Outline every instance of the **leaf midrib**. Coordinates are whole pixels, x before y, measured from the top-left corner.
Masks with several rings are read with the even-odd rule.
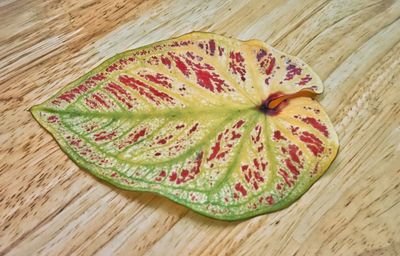
[[[63,110],[54,108],[42,107],[39,105],[32,107],[32,111],[38,111],[56,114],[60,115],[79,116],[97,117],[120,118],[139,118],[164,117],[170,118],[182,116],[193,115],[216,115],[231,114],[237,112],[243,112],[243,114],[250,111],[258,111],[256,107],[251,105],[247,106],[243,106],[243,108],[216,107],[210,108],[192,108],[170,109],[165,110],[161,109],[157,111],[145,112],[138,112],[138,113],[127,111],[102,112],[94,111],[88,112],[82,111],[78,109],[74,110]]]

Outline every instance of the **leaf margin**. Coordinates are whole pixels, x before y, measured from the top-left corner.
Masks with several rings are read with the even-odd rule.
[[[194,31],[180,36],[159,41],[133,49],[128,50],[117,54],[112,57],[107,59],[77,79],[63,87],[48,99],[40,104],[34,106],[29,109],[34,118],[55,140],[59,145],[62,151],[76,164],[82,169],[86,170],[94,176],[121,189],[132,191],[152,192],[186,207],[202,215],[219,220],[234,221],[243,220],[267,213],[274,212],[286,208],[295,202],[308,191],[311,186],[326,172],[336,157],[339,149],[339,145],[336,132],[334,133],[336,145],[335,150],[330,156],[332,157],[326,162],[326,166],[320,168],[324,170],[310,180],[302,180],[297,183],[296,188],[290,191],[285,198],[267,209],[264,206],[258,209],[241,215],[214,215],[206,211],[203,211],[186,203],[175,197],[162,191],[157,191],[151,188],[133,187],[118,182],[108,176],[102,175],[102,171],[96,171],[100,168],[87,162],[86,163],[73,151],[65,140],[46,122],[39,116],[39,112],[45,110],[42,106],[46,104],[63,93],[73,88],[97,73],[102,71],[118,59],[122,58],[144,49],[173,40],[182,40],[195,34],[204,35],[208,35],[226,38],[214,33]],[[316,83],[319,85],[319,90],[314,93],[320,95],[323,91],[323,84],[320,78],[310,66],[297,57],[280,51],[260,40],[256,39],[244,40],[234,39],[242,43],[256,45],[265,48],[270,49],[275,52],[286,56],[291,59],[298,60],[304,63],[309,72],[315,77],[319,79]],[[324,110],[321,105],[321,110],[327,115]]]

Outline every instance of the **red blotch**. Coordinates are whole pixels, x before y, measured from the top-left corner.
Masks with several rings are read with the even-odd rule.
[[[182,60],[178,57],[174,55],[170,52],[168,53],[174,61],[177,68],[187,77],[190,75],[190,72],[188,68]]]
[[[128,137],[128,139],[119,145],[118,148],[121,149],[138,141],[141,137],[145,136],[147,128],[143,128],[142,130],[131,133]]]
[[[190,130],[188,131],[188,135],[189,135],[196,131],[198,127],[199,123],[196,123],[196,124],[192,126]]]
[[[254,176],[256,180],[260,182],[264,182],[264,178],[261,176],[259,172],[254,172]]]
[[[293,135],[297,135],[297,131],[299,130],[299,127],[297,127],[291,126],[290,128]]]
[[[190,66],[194,72],[197,80],[197,84],[204,88],[209,90],[213,92],[220,92],[224,91],[223,86],[226,82],[222,79],[221,79],[219,75],[213,72],[208,72],[214,70],[212,66],[207,63],[202,64],[198,63],[194,63],[191,59],[185,57],[186,64]],[[178,63],[182,62],[180,70],[189,77],[190,73],[187,66],[183,62],[179,57],[175,56],[171,53],[169,53]],[[208,49],[208,45],[207,46]]]
[[[274,204],[275,201],[274,200],[271,194],[270,196],[268,196],[265,198],[268,204],[270,205]]]
[[[211,161],[215,158],[219,159],[223,158],[226,154],[228,154],[237,139],[241,138],[242,135],[234,130],[231,131],[231,129],[226,129],[224,132],[219,134],[214,145],[211,149],[212,149],[212,152],[208,158],[207,161]],[[234,129],[242,126],[242,120],[237,121],[232,127],[232,129]],[[226,145],[225,150],[221,152],[221,143],[223,139]]]
[[[156,56],[152,56],[148,58],[147,63],[151,64],[152,65],[157,65],[159,64],[159,60]]]
[[[326,137],[328,137],[329,133],[326,126],[320,123],[319,121],[312,117],[304,117],[306,118],[301,118],[302,121],[308,124],[309,124],[319,131]]]
[[[322,145],[322,141],[313,134],[310,133],[306,131],[305,131],[300,135],[299,139],[306,143],[308,148],[312,151],[312,153],[316,156],[323,152],[324,151],[324,147]]]
[[[252,177],[252,172],[248,165],[243,165],[242,164],[241,169],[244,175],[247,182],[249,183]]]
[[[281,140],[288,140],[281,134],[282,133],[278,130],[274,132],[274,137],[273,135],[274,140],[278,141]]]
[[[266,162],[261,162],[262,170],[263,171],[265,171],[268,163]]]
[[[288,168],[290,171],[294,176],[298,176],[300,174],[296,167],[293,164],[290,160],[291,159],[285,159],[285,163]]]
[[[171,68],[171,62],[169,58],[162,56],[161,58],[161,62],[169,68]]]
[[[261,49],[258,53],[257,55],[257,59],[260,63],[259,64],[262,69],[264,69],[266,75],[271,75],[276,63],[276,59],[273,57],[271,53],[267,54],[267,52]],[[268,86],[269,83],[269,79],[266,79],[265,82]]]
[[[168,88],[172,88],[172,84],[170,83],[169,78],[159,73],[158,73],[155,75],[148,74],[144,75],[140,75],[143,77],[148,81],[161,85],[164,87]]]
[[[204,88],[205,88],[213,92],[215,91],[220,92],[224,91],[223,90],[222,85],[224,84],[224,80],[220,79],[218,75],[214,73],[211,73],[207,71],[198,69],[194,69],[197,79],[197,83]],[[214,86],[215,83],[215,88]]]
[[[57,116],[51,115],[53,116],[49,116],[47,119],[48,122],[50,123],[54,123],[58,121],[59,120]]]
[[[186,178],[188,176],[189,172],[189,171],[185,169],[181,172],[181,176],[184,178]]]
[[[165,178],[166,177],[166,173],[163,169],[155,179],[155,181],[159,182]]]
[[[278,172],[283,178],[286,184],[287,184],[290,188],[293,184],[290,179],[288,173],[282,169],[279,169],[279,172]]]
[[[291,143],[288,147],[290,156],[292,160],[300,165],[301,165],[299,157],[300,154],[301,156],[301,151],[299,151],[299,149],[296,145],[292,144]]]
[[[231,52],[229,57],[230,57],[229,67],[233,74],[239,74],[242,81],[245,81],[246,79],[245,77],[246,71],[244,63],[244,59],[240,52]]]
[[[91,125],[87,125],[85,130],[87,131],[85,132],[90,132],[94,130],[94,129],[98,127],[98,125],[97,124],[93,124]]]
[[[169,181],[174,182],[177,178],[177,174],[178,173],[174,172],[169,176]]]
[[[181,172],[180,177],[176,177],[176,184],[180,184],[194,179],[200,172],[200,168],[203,157],[203,152],[199,153],[195,160],[194,165],[190,170],[184,169]]]
[[[215,41],[212,39],[209,41],[210,53],[211,54],[209,55],[214,56],[214,54],[216,47]]]
[[[103,97],[101,97],[97,94],[93,94],[92,97],[103,106],[107,108],[111,108],[110,107],[102,98]]]
[[[63,100],[69,103],[70,102],[76,98],[76,96],[78,96],[82,94],[88,90],[90,86],[84,85],[86,84],[82,84],[78,86],[66,92],[65,92],[58,97],[58,99]],[[91,86],[95,86],[97,84],[94,82],[92,83],[87,83],[90,84]],[[55,103],[58,101],[54,102]]]
[[[196,162],[196,164],[194,168],[193,167],[192,171],[194,174],[198,174],[200,172],[200,168],[204,153],[202,151],[197,157],[195,164]]]
[[[156,103],[156,105],[160,105],[160,103],[159,99],[168,102],[173,102],[173,98],[172,98],[167,94],[158,90],[153,87],[146,84],[141,81],[134,78],[126,75],[123,75],[119,77],[119,81],[121,82],[127,86],[137,91],[142,95],[146,97],[150,100]]]
[[[257,170],[258,169],[259,170],[260,169],[260,165],[257,159],[255,158],[254,157],[253,162]]]
[[[193,53],[194,52],[187,52],[186,55],[193,60],[195,59],[195,57]]]
[[[259,187],[257,182],[254,181],[253,184],[253,188],[256,190],[258,190]]]
[[[302,71],[302,69],[292,64],[289,64],[286,69],[287,69],[287,71],[286,76],[284,80],[289,81],[287,80],[291,80],[297,75],[301,75]]]
[[[136,142],[139,138],[144,136],[146,131],[146,128],[145,128],[141,130],[137,133],[133,135],[133,140],[131,141]]]
[[[308,73],[306,76],[301,78],[300,82],[298,84],[299,86],[303,86],[307,84],[308,82],[312,80],[312,78]]]
[[[262,129],[261,126],[257,125],[255,128],[255,130],[257,133],[258,134],[254,137],[255,136],[251,136],[253,141],[255,144],[259,142],[260,141],[260,137]]]
[[[258,53],[257,52],[257,56],[256,56],[258,61],[260,61],[263,57],[267,55],[266,51],[264,49],[260,49]]]
[[[232,127],[235,128],[239,128],[246,122],[244,120],[240,120]]]
[[[131,95],[124,89],[120,86],[114,83],[109,83],[108,85],[109,87],[114,89],[118,91],[120,93],[124,95],[129,99],[131,99]]]
[[[237,139],[241,137],[241,134],[237,133],[234,131],[232,131],[232,135],[231,140],[233,140]]]
[[[165,143],[173,137],[173,135],[168,135],[170,136],[165,136],[167,137],[160,139],[158,142],[157,140],[157,144],[167,144]]]
[[[159,144],[165,144],[166,143],[166,139],[162,139],[157,142]]]
[[[118,69],[118,67],[116,63],[113,64],[106,68],[106,70],[108,73],[112,73],[114,71]]]
[[[104,88],[108,91],[114,95],[118,100],[122,102],[123,102],[130,110],[133,106],[123,97],[120,96],[123,95],[129,100],[132,100],[132,98],[130,94],[124,89],[120,86],[114,83],[110,83]]]
[[[207,161],[211,161],[212,160],[216,157],[219,152],[221,147],[220,148],[221,144],[221,141],[223,134],[219,134],[216,142],[212,148],[212,152],[208,158],[207,157]]]
[[[273,56],[272,58],[270,58],[268,66],[266,69],[266,74],[269,75],[271,74],[273,69],[275,65],[276,60],[275,59]]]
[[[88,106],[92,109],[96,109],[98,105],[97,104],[96,102],[90,99],[86,98],[85,97],[85,102],[87,106]]]
[[[116,131],[110,132],[112,133],[108,133],[104,131],[96,134],[94,134],[95,140],[95,141],[110,140],[114,137],[116,136]]]
[[[223,48],[219,46],[218,45],[219,56],[222,56],[224,51],[224,48]]]
[[[240,192],[242,195],[242,196],[246,196],[247,195],[247,191],[243,186],[241,183],[236,183],[235,187],[236,191]]]
[[[102,73],[98,73],[100,74],[97,74],[91,77],[93,80],[100,81],[104,80],[106,78],[104,74]]]

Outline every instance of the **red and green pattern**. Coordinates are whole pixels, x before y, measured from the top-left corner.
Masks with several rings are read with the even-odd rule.
[[[324,87],[318,76],[301,60],[278,51],[258,40],[240,41],[209,33],[194,32],[174,39],[163,41],[116,55],[76,81],[68,85],[53,97],[31,109],[36,120],[53,135],[65,153],[82,168],[118,187],[130,190],[155,192],[204,215],[219,219],[234,220],[246,218],[284,208],[301,196],[326,170],[336,155],[338,148],[338,140],[332,124],[320,105],[306,94],[320,94]]]

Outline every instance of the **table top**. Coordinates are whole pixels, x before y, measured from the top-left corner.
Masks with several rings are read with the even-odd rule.
[[[140,1],[51,0],[47,1],[7,0],[0,3],[0,200],[0,255],[114,255],[201,255],[400,255],[400,249],[400,42],[400,1],[342,1],[336,0],[274,1],[228,1],[224,0],[204,1]],[[197,214],[155,194],[124,191],[102,182],[78,167],[62,152],[56,142],[32,117],[28,110],[31,106],[42,102],[68,83],[81,76],[106,59],[120,52],[186,33],[194,30],[213,32],[241,39],[260,39],[285,52],[298,56],[309,64],[324,81],[326,90],[318,99],[332,119],[340,140],[340,152],[325,175],[301,198],[287,209],[238,222],[217,221]]]

